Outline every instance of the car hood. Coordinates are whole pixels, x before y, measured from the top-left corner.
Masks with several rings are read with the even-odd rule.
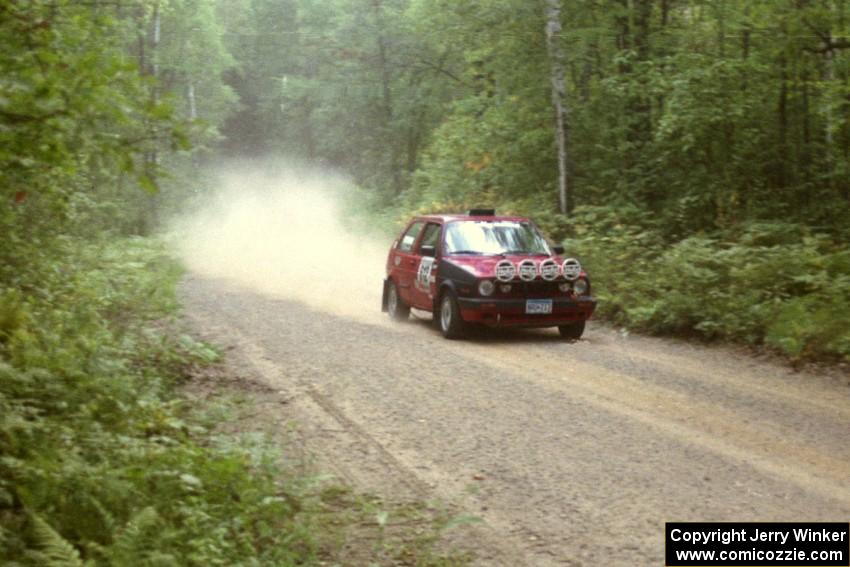
[[[443,262],[448,262],[461,268],[478,278],[492,278],[495,274],[495,267],[501,260],[508,260],[517,266],[523,260],[531,259],[536,265],[550,258],[560,265],[564,259],[556,255],[550,256],[504,255],[472,256],[474,255],[448,255],[443,258]]]

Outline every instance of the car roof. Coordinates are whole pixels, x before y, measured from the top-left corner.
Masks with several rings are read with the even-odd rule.
[[[528,217],[516,216],[494,215],[478,215],[456,214],[434,214],[430,215],[418,215],[414,220],[420,220],[446,223],[456,221],[529,221]]]

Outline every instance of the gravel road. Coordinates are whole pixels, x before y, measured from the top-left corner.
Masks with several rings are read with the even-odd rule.
[[[380,272],[376,277],[373,297],[341,298],[349,307],[343,313],[198,273],[189,276],[181,288],[188,318],[203,336],[228,349],[228,357],[268,382],[288,400],[281,419],[295,420],[328,466],[361,488],[385,494],[439,500],[486,521],[466,544],[477,549],[479,565],[530,566],[569,565],[663,565],[664,521],[846,521],[850,516],[850,378],[798,372],[721,347],[709,347],[676,341],[622,335],[592,321],[583,341],[565,344],[553,330],[481,333],[466,341],[446,341],[422,318],[394,324],[379,312]]]

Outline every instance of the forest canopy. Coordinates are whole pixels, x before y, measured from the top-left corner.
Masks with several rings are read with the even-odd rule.
[[[850,61],[848,10],[842,2],[693,2],[670,0],[612,0],[589,2],[561,2],[559,44],[564,55],[571,207],[634,205],[661,219],[671,237],[735,226],[753,219],[798,221],[827,230],[845,226],[850,195]],[[222,1],[226,24],[226,44],[238,63],[227,77],[244,105],[224,126],[228,149],[238,152],[280,151],[344,168],[364,187],[380,192],[382,205],[455,207],[474,202],[499,202],[541,211],[554,209],[557,174],[544,2],[385,0],[322,2],[291,0]]]

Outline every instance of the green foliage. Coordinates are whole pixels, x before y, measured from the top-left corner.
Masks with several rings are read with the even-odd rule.
[[[180,126],[173,118],[169,104],[150,98],[149,85],[125,51],[123,34],[133,28],[107,10],[97,12],[73,2],[11,2],[5,3],[0,24],[0,66],[5,70],[0,89],[0,182],[4,200],[13,206],[4,206],[0,212],[0,227],[14,238],[13,244],[29,244],[28,240],[49,227],[68,222],[81,207],[105,197],[119,203],[133,204],[114,190],[122,177],[148,184],[156,167],[140,157],[180,135]],[[120,206],[117,211],[131,223],[139,211]]]
[[[388,191],[389,179],[364,178],[356,166],[348,167],[367,188],[371,211],[383,224],[416,213],[461,211],[472,206],[492,205],[503,212],[533,216],[551,239],[568,238],[587,261],[601,299],[600,312],[627,326],[655,332],[692,334],[771,346],[793,358],[846,358],[848,332],[846,266],[850,220],[850,52],[846,44],[848,13],[841,3],[727,3],[619,1],[588,3],[563,2],[561,43],[567,58],[566,95],[571,203],[576,207],[569,217],[556,213],[556,166],[548,56],[544,40],[542,4],[524,2],[410,2],[400,21],[410,36],[399,38],[391,84],[395,102],[414,95],[417,89],[399,69],[412,69],[417,58],[441,62],[431,82],[441,85],[443,96],[425,104],[431,117],[400,195]],[[364,46],[330,25],[322,28],[337,50]],[[348,66],[344,77],[374,78],[374,64]],[[413,125],[416,117],[395,104],[397,124]],[[360,137],[350,135],[337,141],[359,156]],[[351,90],[345,100],[353,109],[366,100]],[[405,128],[399,128],[393,144],[405,139]],[[334,81],[332,66],[322,80]]]
[[[218,359],[215,348],[174,331],[175,287],[181,271],[158,242],[138,237],[154,228],[160,209],[179,203],[204,182],[187,164],[189,144],[213,141],[234,99],[220,77],[232,62],[211,4],[190,0],[95,4],[60,0],[13,0],[0,6],[0,198],[0,228],[5,240],[0,252],[0,564],[17,566],[103,566],[123,567],[310,565],[318,563],[318,537],[331,522],[325,520],[323,494],[312,480],[281,474],[280,450],[265,441],[221,436],[175,390],[189,369]],[[179,173],[165,179],[166,167]],[[424,556],[421,564],[439,564]]]
[[[39,551],[33,553],[33,558],[37,558],[45,567],[83,567],[84,565],[76,548],[55,531],[49,524],[37,515],[33,515],[30,520],[32,528],[32,534]]]
[[[575,211],[575,237],[566,242],[569,251],[578,255],[594,278],[594,293],[600,298],[600,314],[630,328],[663,333],[698,334],[708,338],[722,338],[775,348],[793,359],[814,358],[850,359],[850,328],[846,323],[850,314],[850,253],[844,245],[823,234],[813,234],[804,227],[787,223],[755,223],[714,235],[696,235],[668,244],[657,226],[642,226],[625,211],[602,208],[583,208]]]
[[[0,517],[5,530],[0,533],[0,562],[24,565],[83,565],[173,565],[302,564],[315,554],[309,533],[312,520],[304,514],[307,492],[297,481],[282,485],[274,457],[261,446],[211,439],[172,392],[186,364],[205,362],[216,356],[213,350],[184,336],[174,337],[163,324],[175,309],[174,286],[181,273],[159,245],[137,239],[87,245],[70,240],[62,251],[62,266],[48,265],[33,273],[39,284],[29,292],[9,291],[3,294],[3,328],[0,346]]]

